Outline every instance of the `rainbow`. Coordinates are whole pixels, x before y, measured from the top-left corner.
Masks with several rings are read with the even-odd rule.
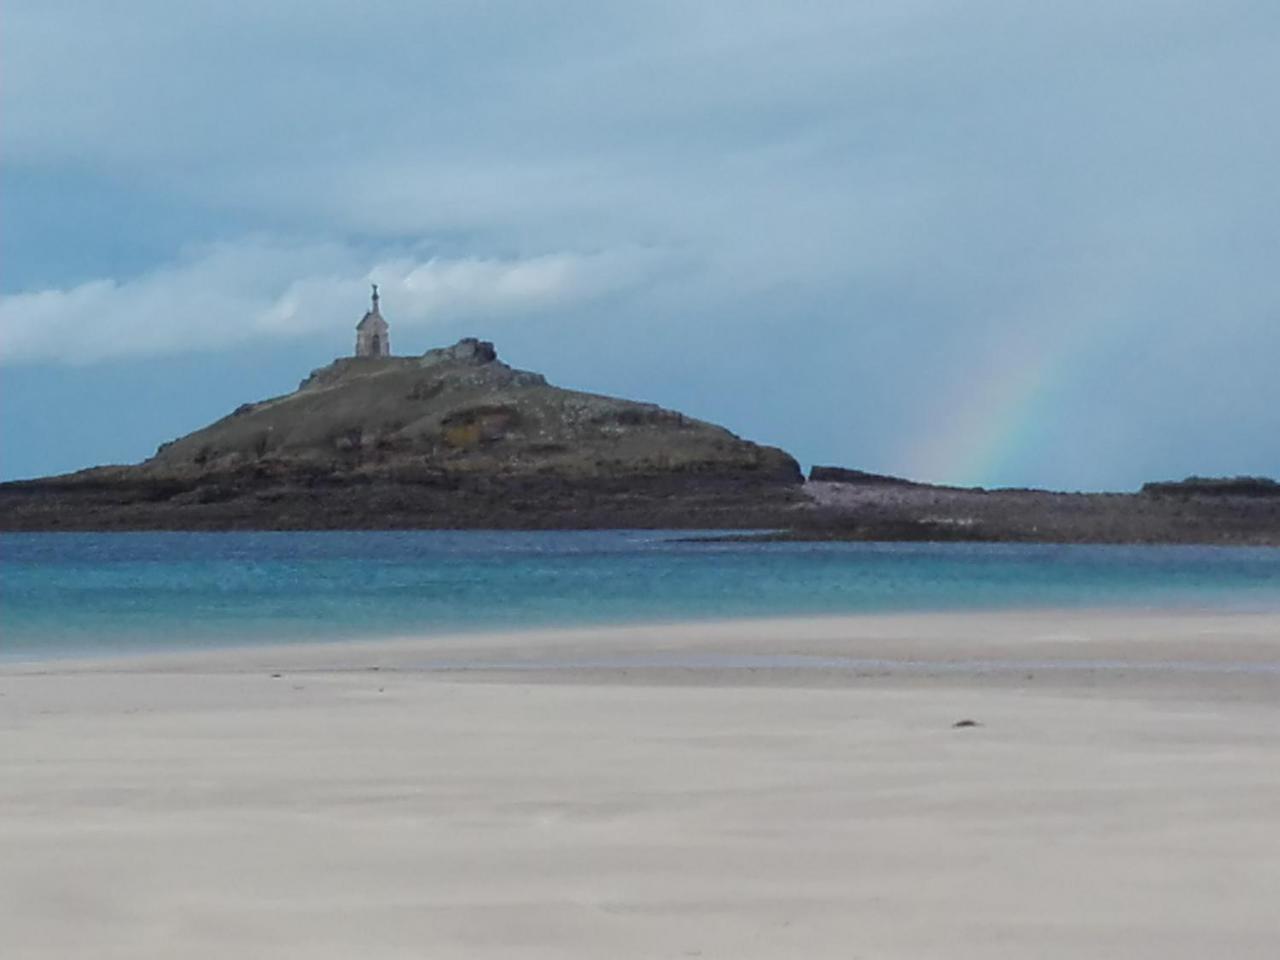
[[[904,464],[903,473],[914,479],[958,485],[989,485],[1013,482],[1026,456],[1035,450],[1046,423],[1052,419],[1053,400],[1064,371],[1062,345],[1024,337],[1004,342],[988,355],[988,362],[944,391],[934,405],[933,428],[900,450],[894,461]]]

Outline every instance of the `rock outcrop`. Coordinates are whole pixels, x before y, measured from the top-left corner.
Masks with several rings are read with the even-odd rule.
[[[1070,493],[1030,489],[988,489],[933,485],[836,467],[814,467],[804,491],[813,508],[797,512],[789,531],[769,535],[774,539],[819,540],[945,541],[1263,545],[1280,545],[1280,499],[1272,482],[1260,478],[1220,481],[1189,481],[1184,484],[1147,484],[1140,493]]]
[[[912,487],[921,485],[914,481],[894,476],[872,473],[851,468],[815,465],[810,469],[808,481],[818,483],[838,483],[859,486],[901,486]]]
[[[1181,481],[1171,481],[1149,482],[1143,485],[1141,492],[1149,496],[1196,497],[1280,497],[1280,484],[1276,480],[1264,477],[1243,476],[1239,477],[1189,477]]]

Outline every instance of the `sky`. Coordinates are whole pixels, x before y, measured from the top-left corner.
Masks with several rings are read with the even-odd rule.
[[[495,342],[502,359],[566,386],[656,402],[788,450],[804,464],[836,464],[945,483],[1130,490],[1149,479],[1280,472],[1280,7],[1272,0],[1078,0],[1070,4],[943,0],[581,2],[226,0],[7,0],[0,40],[0,478],[11,479],[147,458],[157,446],[253,400],[288,392],[313,369],[351,351],[370,282],[379,282],[395,353],[413,354],[472,334]]]

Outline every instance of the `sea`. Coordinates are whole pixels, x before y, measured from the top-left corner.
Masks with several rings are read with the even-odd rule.
[[[442,635],[497,629],[799,615],[1101,607],[1170,610],[1280,611],[1280,550],[1265,548],[972,544],[805,543],[717,540],[713,534],[645,530],[568,532],[303,532],[39,534],[0,534],[0,659],[8,661],[270,644]]]

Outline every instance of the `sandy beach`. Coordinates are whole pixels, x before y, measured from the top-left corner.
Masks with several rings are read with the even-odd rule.
[[[96,662],[55,661],[0,666],[0,957],[25,958],[819,957],[824,958],[1275,958],[1280,945],[1280,615],[1053,611],[670,624],[163,655]]]

